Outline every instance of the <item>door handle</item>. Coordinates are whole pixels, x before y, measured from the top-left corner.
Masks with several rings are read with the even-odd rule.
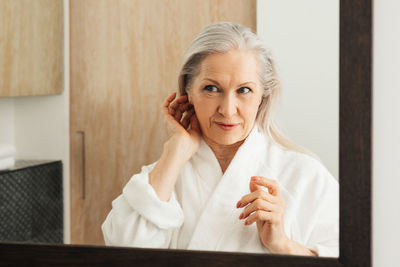
[[[85,199],[85,193],[86,175],[86,169],[85,167],[86,163],[85,146],[85,132],[83,131],[78,131],[76,132],[82,135],[82,171],[82,199]]]

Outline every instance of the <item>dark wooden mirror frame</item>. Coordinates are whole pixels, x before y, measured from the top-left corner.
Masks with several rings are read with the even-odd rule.
[[[340,258],[309,257],[282,255],[267,255],[243,253],[209,252],[178,250],[104,247],[73,245],[28,244],[8,243],[0,244],[0,266],[52,266],[56,265],[71,266],[85,266],[90,265],[103,266],[118,265],[179,266],[183,265],[194,266],[213,266],[217,265],[246,266],[371,266],[371,133],[371,108],[372,16],[372,0],[340,0],[340,168],[339,172],[340,186]]]

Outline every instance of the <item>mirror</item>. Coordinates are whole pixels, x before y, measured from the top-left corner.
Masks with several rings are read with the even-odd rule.
[[[344,167],[343,171],[342,171],[342,164],[341,167],[341,172],[343,172],[345,173],[343,174],[347,174],[344,172],[346,171],[346,167]],[[344,81],[341,80],[341,85],[342,87],[344,83],[345,85],[346,80]],[[114,251],[116,251],[112,249],[107,250],[110,251],[110,255],[115,252],[111,252]],[[341,63],[351,64],[347,62],[345,62],[341,61],[343,62]],[[344,246],[343,249],[341,245],[341,251],[343,250],[344,252]],[[189,255],[187,254],[182,254],[185,255]],[[347,65],[346,65],[344,66],[349,66]],[[348,154],[351,155],[351,154],[352,153]],[[342,143],[341,146],[342,148]],[[341,178],[343,177],[342,175]],[[342,188],[342,183],[341,186]],[[351,8],[350,10],[352,10]],[[343,114],[342,112],[341,114]],[[342,198],[341,199],[342,201]],[[369,245],[369,242],[368,243]]]
[[[125,3],[118,7],[110,3],[98,4],[71,1],[71,32],[71,92],[70,112],[71,160],[71,244],[104,244],[103,235],[100,228],[111,208],[111,204],[120,194],[134,173],[138,173],[143,165],[148,165],[160,158],[167,136],[162,128],[163,122],[162,115],[158,108],[170,93],[170,88],[177,88],[177,76],[184,51],[192,40],[204,26],[215,21],[232,20],[255,29],[258,23],[255,19],[256,7],[250,1],[238,1],[230,5],[226,2],[216,3],[212,1],[193,2],[181,1],[172,6],[168,3],[145,1],[137,5]],[[230,199],[231,206],[224,209],[235,224],[242,224],[237,218],[240,214],[239,210],[233,208],[240,197],[248,193],[248,185],[236,187],[247,190],[235,193],[235,199]],[[294,209],[295,201],[291,190],[284,184],[287,210]],[[336,45],[323,53],[337,56],[338,21],[329,41],[336,38]],[[286,232],[302,232],[294,229],[296,223],[291,223],[287,216]],[[253,224],[249,234],[256,243],[260,241]],[[314,20],[313,14],[319,15],[320,11],[307,13],[300,18]],[[337,72],[333,81],[326,81],[322,84],[338,85]],[[204,205],[209,197],[198,196],[200,205]],[[269,6],[259,8],[259,18],[263,17],[261,10],[275,9]],[[133,244],[136,242],[108,242],[117,245]],[[337,210],[338,196],[336,183],[336,200],[332,200]],[[256,174],[246,173],[241,175],[247,179]],[[204,16],[194,16],[189,12],[194,10]],[[181,27],[181,21],[187,22],[191,27]],[[337,15],[323,16],[337,20]],[[318,43],[316,47],[326,47],[325,43]],[[313,3],[309,2],[309,10],[313,11]],[[264,176],[274,176],[274,174],[264,172]],[[289,66],[293,64],[289,61],[282,66]],[[222,239],[221,243],[234,244]],[[206,183],[211,187],[214,180]],[[329,7],[324,12],[331,14]],[[337,134],[337,128],[330,132]],[[219,10],[210,14],[209,10]],[[338,230],[330,231],[337,235]],[[332,71],[339,71],[334,66]],[[172,15],[176,20],[170,21]],[[336,24],[329,21],[327,25]],[[169,36],[180,36],[173,39]],[[249,249],[241,251],[253,252]],[[317,91],[321,91],[318,84]]]

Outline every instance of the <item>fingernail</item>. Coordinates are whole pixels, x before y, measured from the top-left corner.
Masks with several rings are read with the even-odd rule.
[[[257,176],[253,176],[251,179],[254,181],[258,181],[260,178]]]
[[[237,209],[238,208],[241,206],[241,202],[239,200],[236,205]]]
[[[244,225],[248,225],[248,221],[246,220],[244,223]]]
[[[243,213],[241,213],[239,217],[239,219],[242,219],[243,215]]]

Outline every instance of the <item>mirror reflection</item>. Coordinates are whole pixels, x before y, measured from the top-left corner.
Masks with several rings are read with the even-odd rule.
[[[69,90],[61,95],[18,99],[1,99],[2,109],[14,116],[12,121],[3,115],[0,119],[7,125],[16,125],[8,135],[0,136],[20,165],[20,159],[62,159],[64,170],[54,161],[28,163],[29,167],[54,168],[52,175],[63,173],[64,242],[75,244],[245,252],[338,257],[339,199],[337,176],[338,145],[331,147],[338,138],[338,16],[324,16],[328,8],[308,0],[297,8],[306,21],[301,25],[311,27],[313,18],[321,20],[320,25],[297,34],[289,31],[290,24],[278,20],[294,19],[295,13],[283,15],[290,8],[272,1],[178,1],[173,5],[166,1],[72,1],[68,1],[70,36],[70,77]],[[55,127],[57,119],[48,115],[51,110],[64,115],[69,109],[69,116],[60,124],[69,126],[69,136],[62,128],[63,136],[47,143],[33,132],[26,141],[19,141],[32,127],[27,121],[32,117],[36,121],[48,118],[43,128]],[[30,169],[22,166],[8,166],[0,175]],[[44,145],[38,150],[28,143],[33,140]],[[61,152],[51,152],[50,143],[56,143]],[[62,192],[60,183],[47,190]],[[62,210],[49,212],[60,214]]]

